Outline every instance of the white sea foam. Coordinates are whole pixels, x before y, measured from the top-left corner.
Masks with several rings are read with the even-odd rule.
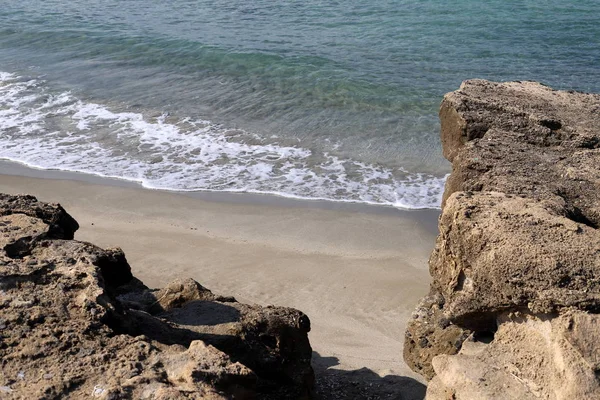
[[[226,129],[209,121],[171,120],[166,114],[156,118],[149,118],[140,113],[118,112],[109,106],[82,101],[69,93],[50,93],[43,80],[25,79],[0,71],[0,157],[25,163],[38,168],[76,171],[136,181],[149,188],[192,191],[199,190],[269,193],[288,197],[382,204],[403,208],[439,208],[445,178],[421,174],[409,174],[399,168],[391,169],[325,154],[316,154],[308,149],[277,144],[278,134],[265,140],[254,134]]]

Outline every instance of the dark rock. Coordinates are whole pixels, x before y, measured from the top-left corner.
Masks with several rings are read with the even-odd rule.
[[[433,290],[429,295],[423,298],[417,306],[407,327],[404,344],[404,360],[412,370],[431,380],[435,374],[431,362],[433,357],[439,354],[456,354],[460,349],[463,341],[470,335],[470,331],[451,323],[442,311],[443,303],[443,297]]]

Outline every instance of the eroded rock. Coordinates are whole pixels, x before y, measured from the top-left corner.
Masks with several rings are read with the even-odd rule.
[[[589,339],[580,351],[569,352],[580,339],[569,336],[576,325],[579,338],[597,336],[596,315],[600,309],[600,236],[597,229],[600,222],[600,111],[600,96],[566,91],[556,91],[534,82],[497,83],[480,80],[465,81],[459,90],[446,95],[440,109],[442,142],[445,156],[452,162],[453,169],[446,185],[439,235],[429,263],[432,278],[431,291],[439,296],[433,311],[423,313],[423,301],[417,308],[418,317],[409,322],[404,359],[414,370],[433,380],[428,390],[429,399],[538,398],[598,398],[595,357],[590,354],[600,354],[600,347]],[[437,338],[445,338],[449,327],[472,335],[473,340],[461,343],[466,336],[454,335],[459,339],[450,346]],[[562,378],[570,380],[565,389],[559,389]],[[505,315],[526,315],[530,317],[506,319]],[[510,365],[524,365],[516,373]],[[475,355],[474,348],[482,350]]]
[[[549,313],[573,307],[583,310],[600,311],[600,236],[595,229],[562,216],[560,205],[547,201],[540,201],[492,192],[484,192],[467,195],[463,192],[458,192],[449,198],[440,221],[441,230],[431,259],[430,268],[434,286],[444,296],[444,316],[466,328],[477,331],[496,330],[496,315],[505,311],[526,309],[535,313]]]
[[[457,356],[439,355],[432,360],[437,375],[429,384],[427,398],[432,399],[527,399],[531,398],[556,399],[600,399],[600,387],[597,379],[599,355],[597,350],[600,337],[600,316],[573,310],[560,316],[513,313],[500,315],[498,323],[499,328],[490,344],[467,341]]]
[[[411,369],[430,380],[435,374],[431,363],[434,356],[438,354],[457,354],[465,340],[472,332],[453,324],[443,313],[444,296],[433,290],[429,295],[422,299],[413,313],[405,334],[404,351],[404,359]]]
[[[60,206],[38,202],[34,197],[0,195],[0,382],[2,398],[29,399],[65,398],[90,398],[173,399],[178,398],[211,399],[247,398],[299,399],[310,397],[314,378],[310,364],[312,351],[307,336],[310,326],[308,318],[297,310],[279,307],[264,307],[239,304],[234,299],[217,296],[193,280],[177,281],[160,290],[151,290],[132,276],[130,267],[121,249],[103,249],[88,243],[69,240],[78,225]]]
[[[52,238],[61,239],[73,239],[75,231],[79,228],[78,223],[58,204],[39,202],[34,196],[28,195],[12,195],[0,193],[0,215],[24,214],[28,216],[40,219],[47,225],[49,234]]]

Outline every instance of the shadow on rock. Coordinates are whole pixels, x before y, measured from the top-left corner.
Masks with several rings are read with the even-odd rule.
[[[162,314],[159,316],[181,325],[196,326],[213,326],[228,323],[235,323],[240,321],[240,312],[234,307],[227,304],[210,301],[195,300],[186,304],[185,308],[178,308]]]
[[[339,364],[339,358],[323,356],[313,351],[312,364],[316,374],[315,389],[315,398],[319,400],[343,400],[366,399],[421,400],[425,398],[426,386],[413,378],[393,375],[382,377],[370,369],[364,368],[348,371],[333,368]]]

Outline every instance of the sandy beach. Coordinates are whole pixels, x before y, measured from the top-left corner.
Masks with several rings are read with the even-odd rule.
[[[59,202],[81,225],[75,238],[105,247],[122,247],[135,275],[151,287],[160,287],[177,278],[191,277],[217,294],[232,295],[244,302],[294,307],[306,313],[312,321],[310,340],[315,353],[314,364],[317,371],[326,369],[332,373],[352,372],[366,374],[373,378],[385,377],[390,385],[413,385],[411,398],[422,392],[422,378],[410,371],[401,358],[405,325],[419,298],[426,293],[429,283],[427,259],[435,241],[438,210],[405,211],[389,208],[350,204],[291,200],[274,197],[215,193],[189,194],[148,190],[126,182],[83,175],[33,170],[17,164],[1,162],[0,191],[8,193],[29,193],[44,201]]]

